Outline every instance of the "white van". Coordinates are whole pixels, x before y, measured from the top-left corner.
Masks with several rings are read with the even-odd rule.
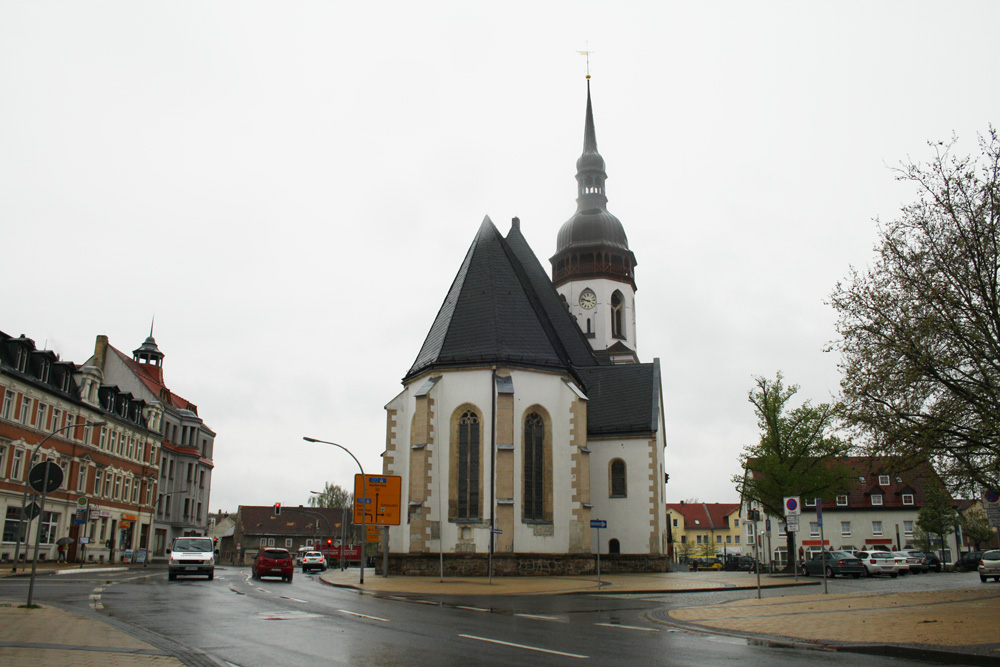
[[[210,581],[214,578],[215,557],[217,553],[214,546],[214,539],[210,537],[176,537],[171,548],[166,551],[169,557],[168,570],[168,579],[172,581],[176,579],[178,575],[206,575]]]

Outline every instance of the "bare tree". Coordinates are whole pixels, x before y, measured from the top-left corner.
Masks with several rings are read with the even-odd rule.
[[[870,454],[931,461],[952,487],[968,490],[973,483],[996,489],[1000,485],[1000,229],[1000,142],[993,127],[981,140],[978,157],[953,157],[954,142],[933,144],[935,156],[928,164],[902,164],[897,178],[914,184],[920,193],[917,201],[904,207],[899,218],[881,227],[875,264],[863,273],[852,268],[847,279],[836,286],[830,301],[839,314],[837,326],[840,340],[833,346],[842,353],[842,389],[847,421],[864,440]]]

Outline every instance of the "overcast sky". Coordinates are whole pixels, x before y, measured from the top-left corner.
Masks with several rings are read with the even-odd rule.
[[[304,435],[341,442],[372,472],[381,472],[386,403],[397,394],[484,215],[506,233],[514,215],[543,266],[554,252],[557,228],[575,212],[575,162],[582,150],[586,62],[578,52],[589,48],[598,147],[607,162],[609,210],[621,219],[636,257],[638,348],[641,361],[662,360],[667,436],[668,501],[735,502],[739,452],[760,437],[747,395],[755,376],[783,372],[806,399],[828,401],[838,388],[837,356],[823,349],[836,335],[828,295],[850,267],[870,264],[878,217],[892,219],[915,192],[891,171],[902,159],[929,160],[927,141],[959,137],[959,153],[971,153],[1000,107],[996,68],[1000,2],[438,2],[179,2],[0,2],[0,243],[4,281],[0,327],[82,364],[100,333],[126,354],[143,343],[153,317],[168,386],[199,406],[199,414],[217,433],[211,507],[233,511],[241,504],[302,503],[327,480],[350,487],[357,466],[340,449],[302,442]]]

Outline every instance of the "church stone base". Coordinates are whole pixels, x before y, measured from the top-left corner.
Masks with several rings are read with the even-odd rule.
[[[506,554],[493,555],[493,576],[548,576],[596,574],[597,562],[594,554]],[[601,554],[600,565],[602,574],[652,572],[667,572],[671,569],[668,556],[657,555]],[[439,554],[389,554],[389,574],[408,576],[438,576],[441,570],[441,559]],[[489,576],[489,555],[480,553],[474,554],[462,554],[446,553],[443,558],[444,576]],[[376,572],[382,575],[383,559],[380,555],[376,562]]]

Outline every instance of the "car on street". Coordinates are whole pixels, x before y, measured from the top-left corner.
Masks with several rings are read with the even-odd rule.
[[[891,553],[883,551],[876,550],[872,551],[855,551],[854,554],[862,563],[865,568],[867,576],[887,575],[892,578],[898,577],[900,569]]]
[[[264,577],[279,577],[283,580],[290,583],[293,579],[294,565],[293,557],[287,549],[282,548],[266,547],[259,550],[255,557],[251,567],[251,575],[255,580]]]
[[[995,582],[1000,582],[1000,550],[991,550],[983,553],[980,561],[977,567],[981,582],[986,582],[989,577],[993,577]]]
[[[214,579],[215,558],[218,553],[215,547],[215,542],[213,538],[200,536],[176,537],[172,544],[172,548],[167,549],[168,559],[168,580],[173,581],[180,575],[206,575],[209,580]]]
[[[303,554],[301,558],[301,564],[302,572],[304,573],[315,570],[318,571],[326,571],[326,560],[323,554],[318,551],[308,551]]]
[[[804,576],[815,575],[823,575],[825,570],[827,578],[839,575],[857,578],[866,573],[866,569],[859,559],[851,553],[842,551],[819,552],[809,560],[802,563],[801,571]]]
[[[926,573],[928,569],[922,552],[911,550],[894,551],[894,555],[903,557],[910,573],[913,574]]]
[[[978,565],[981,560],[984,550],[973,550],[960,555],[959,559],[954,564],[954,569],[958,571],[969,571],[977,569]]]
[[[690,571],[715,570],[723,570],[723,565],[720,559],[716,558],[695,558],[690,561]]]

